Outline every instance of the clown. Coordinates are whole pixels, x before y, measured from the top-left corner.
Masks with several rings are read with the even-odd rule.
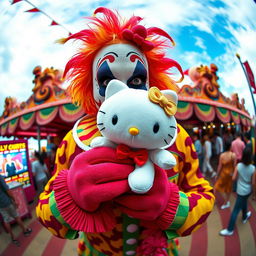
[[[128,184],[128,176],[134,169],[134,162],[130,159],[117,159],[115,149],[106,147],[92,148],[88,147],[93,139],[101,135],[96,124],[96,114],[105,97],[106,88],[111,80],[116,79],[122,82],[131,88],[145,90],[155,86],[162,90],[168,89],[177,90],[175,83],[170,77],[170,68],[175,67],[182,73],[180,65],[165,55],[170,43],[174,44],[172,38],[164,31],[156,27],[146,28],[139,24],[141,18],[133,15],[129,20],[125,21],[117,14],[108,9],[101,7],[94,11],[94,17],[89,18],[91,22],[89,28],[72,35],[62,42],[73,39],[82,41],[82,46],[77,54],[66,64],[65,74],[70,81],[69,88],[73,101],[81,105],[87,115],[76,122],[75,126],[64,138],[57,152],[55,174],[45,187],[45,191],[41,194],[37,209],[37,215],[41,223],[56,236],[61,238],[74,239],[81,235],[78,249],[79,255],[136,255],[140,256],[159,255],[173,255],[175,248],[174,238],[181,236],[186,236],[197,230],[211,212],[214,202],[213,190],[202,176],[198,166],[198,159],[192,141],[183,128],[178,125],[176,142],[168,150],[174,154],[177,164],[173,169],[163,170],[155,165],[155,176],[152,188],[146,194],[136,194],[131,191]]]

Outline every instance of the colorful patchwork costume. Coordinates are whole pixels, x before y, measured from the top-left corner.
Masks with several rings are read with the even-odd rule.
[[[178,63],[166,57],[164,51],[168,46],[168,41],[173,42],[172,38],[164,31],[156,27],[146,28],[138,24],[142,18],[135,16],[131,17],[128,21],[122,20],[119,15],[105,8],[97,8],[94,14],[101,13],[101,17],[90,17],[91,23],[89,28],[72,35],[62,42],[77,38],[84,44],[79,53],[69,61],[66,67],[65,74],[72,81],[69,88],[74,101],[82,105],[87,115],[79,120],[65,137],[59,146],[56,157],[55,173],[46,186],[44,191],[41,195],[36,211],[40,221],[51,233],[60,238],[75,239],[80,233],[80,240],[78,249],[79,255],[133,255],[144,256],[177,255],[175,237],[186,236],[198,229],[212,211],[214,200],[212,189],[207,181],[203,178],[199,169],[199,163],[195,149],[191,139],[183,128],[178,125],[176,142],[168,149],[174,155],[177,163],[174,168],[166,171],[155,166],[156,176],[152,187],[146,194],[137,194],[131,191],[128,185],[128,175],[134,170],[134,162],[132,158],[122,159],[117,159],[115,149],[104,147],[90,149],[89,145],[93,138],[101,136],[96,124],[96,114],[99,107],[104,100],[106,87],[111,79],[118,79],[131,88],[147,90],[153,85],[161,89],[176,89],[175,82],[169,77],[169,69],[175,67],[182,73],[181,69]]]

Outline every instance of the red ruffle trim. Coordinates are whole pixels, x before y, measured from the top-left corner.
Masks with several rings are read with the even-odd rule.
[[[53,186],[55,198],[57,205],[57,207],[61,215],[67,224],[69,224],[72,229],[85,232],[93,233],[104,232],[112,230],[116,224],[116,223],[111,203],[107,203],[103,204],[99,209],[93,212],[87,212],[78,206],[75,202],[71,196],[68,189],[67,180],[68,170],[62,170],[59,174],[54,181]]]
[[[170,183],[170,197],[166,208],[162,214],[157,218],[156,222],[160,229],[165,230],[171,225],[175,217],[179,203],[180,203],[179,189],[177,185],[173,183]]]
[[[147,229],[143,231],[142,235],[146,237],[142,240],[142,241],[141,245],[137,248],[137,253],[138,255],[163,256],[168,256],[166,249],[168,246],[167,239],[163,232],[164,231],[153,229]]]

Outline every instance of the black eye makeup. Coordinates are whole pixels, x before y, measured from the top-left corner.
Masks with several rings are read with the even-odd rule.
[[[105,91],[108,84],[111,80],[115,79],[115,78],[110,69],[107,62],[104,62],[100,67],[97,72],[97,78],[98,84],[100,88],[99,89],[99,94],[104,97],[105,97]]]
[[[132,76],[128,79],[127,84],[129,88],[139,89],[143,89],[146,90],[147,72],[144,65],[139,61],[138,61],[135,69]]]

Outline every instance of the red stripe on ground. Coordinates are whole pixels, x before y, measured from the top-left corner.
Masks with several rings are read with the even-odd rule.
[[[248,208],[252,213],[251,217],[250,217],[249,221],[251,228],[254,238],[255,243],[256,245],[256,212],[249,201],[248,199]]]
[[[8,246],[3,252],[1,255],[2,256],[21,255],[22,255],[32,241],[39,232],[43,227],[39,222],[38,220],[34,220],[29,226],[31,229],[32,227],[32,233],[27,237],[24,236],[22,232],[21,233],[17,238],[18,239],[20,243],[20,247],[18,247],[15,245],[11,243]]]
[[[207,223],[206,221],[200,228],[199,230],[193,233],[192,234],[191,246],[190,249],[189,256],[203,256],[207,255],[208,240]]]
[[[42,254],[42,256],[57,255],[61,255],[63,249],[67,240],[65,239],[58,238],[53,236],[47,244],[47,245]]]
[[[234,233],[232,236],[228,236],[224,237],[225,241],[225,256],[230,256],[230,255],[234,256],[238,256],[241,255],[240,240],[239,235],[236,228],[234,229]],[[218,204],[218,209],[220,216],[221,221],[223,229],[226,228],[227,228],[231,214],[231,209],[229,208],[222,210],[220,208],[220,204],[221,206],[224,202],[224,200],[223,198],[219,192],[216,192],[216,196]]]

